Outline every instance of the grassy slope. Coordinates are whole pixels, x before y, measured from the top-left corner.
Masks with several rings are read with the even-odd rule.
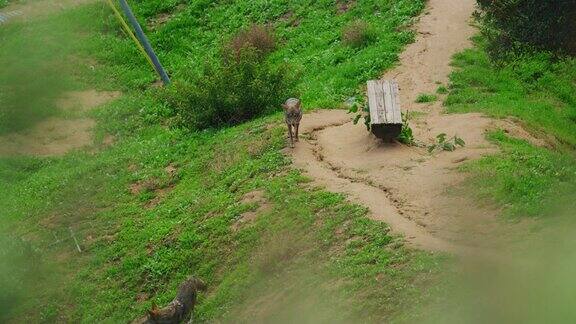
[[[75,41],[78,37],[74,31],[69,28],[72,17],[47,17],[37,24],[26,25],[13,23],[2,25],[0,32],[0,63],[3,67],[0,71],[0,135],[11,132],[23,130],[48,117],[61,114],[56,108],[55,101],[64,91],[73,89],[75,85],[72,76],[72,68],[79,63],[77,57],[72,57],[72,62],[60,59],[79,48],[79,44]]]
[[[287,319],[308,306],[308,318],[318,320],[387,320],[417,316],[408,310],[426,299],[430,282],[438,268],[438,258],[405,249],[387,233],[386,225],[367,220],[364,209],[347,203],[342,197],[308,186],[305,178],[292,169],[280,150],[286,145],[279,115],[214,132],[188,133],[161,126],[167,109],[154,100],[153,90],[143,90],[154,77],[128,41],[117,32],[117,26],[104,6],[96,5],[72,11],[59,17],[87,38],[73,51],[96,56],[95,70],[78,74],[83,83],[111,89],[121,85],[127,95],[93,114],[99,120],[98,139],[106,133],[115,135],[118,143],[95,153],[79,152],[52,159],[20,158],[0,159],[0,199],[2,240],[11,244],[2,244],[0,271],[11,279],[3,281],[2,316],[26,315],[30,321],[126,321],[142,313],[154,301],[162,305],[172,298],[177,285],[186,276],[193,273],[207,280],[211,291],[201,299],[196,317],[205,320],[238,316],[247,319],[258,312],[246,308],[259,296],[275,295],[279,304],[265,307],[270,313],[265,318]],[[249,21],[270,21],[291,10],[302,23],[296,28],[280,22],[278,32],[286,42],[273,59],[280,60],[283,55],[303,70],[301,89],[312,106],[334,103],[356,91],[361,81],[392,65],[400,48],[412,36],[394,32],[423,6],[420,1],[366,1],[345,15],[337,15],[334,2],[278,1],[225,2],[197,1],[150,35],[167,67],[178,77],[189,69],[197,69],[197,62],[215,55],[220,33],[227,35]],[[382,23],[381,40],[356,54],[338,45],[338,25],[370,12],[369,18]],[[243,213],[258,206],[241,202],[243,194],[257,189],[263,191],[272,208],[259,217],[254,224],[235,232],[231,227]],[[178,2],[144,1],[135,8],[144,17],[175,8]],[[78,237],[85,252],[77,254],[71,239],[53,245],[54,240],[68,238],[70,227]],[[146,188],[134,195],[129,188],[137,182]],[[303,291],[309,292],[310,300],[298,301]],[[285,291],[285,297],[277,297],[277,291]],[[341,63],[334,64],[333,57],[340,57]]]
[[[501,146],[503,153],[496,156],[487,157],[465,167],[474,174],[473,184],[482,196],[504,205],[506,214],[510,216],[539,216],[555,212],[557,206],[568,203],[565,207],[569,209],[574,203],[570,198],[576,188],[576,166],[575,162],[576,134],[576,61],[569,59],[554,62],[547,54],[535,54],[522,56],[502,67],[493,66],[483,48],[483,40],[477,37],[475,48],[467,50],[455,56],[454,65],[458,68],[451,76],[451,91],[445,103],[449,112],[466,112],[479,111],[498,118],[511,116],[520,120],[525,127],[537,136],[546,139],[550,144],[550,148],[535,147],[522,140],[513,139],[500,132],[492,133],[489,138]]]
[[[301,81],[298,88],[307,107],[333,107],[340,104],[348,97],[358,93],[358,85],[378,75],[395,63],[403,45],[413,39],[413,34],[405,28],[422,9],[424,1],[395,1],[367,0],[352,6],[347,12],[340,14],[334,1],[313,1],[307,0],[285,1],[280,0],[266,1],[195,1],[184,8],[178,7],[179,1],[166,1],[148,0],[136,5],[135,12],[147,22],[150,38],[163,62],[175,78],[198,72],[206,60],[211,60],[218,55],[222,42],[233,35],[235,31],[252,23],[270,24],[274,26],[281,46],[271,59],[278,62],[285,61],[299,72]],[[153,79],[146,69],[134,69],[134,65],[145,64],[128,39],[117,38],[114,34],[106,34],[103,40],[110,50],[105,52],[98,52],[98,58],[110,65],[110,71],[115,74],[126,73],[120,80],[123,85],[145,86]],[[359,18],[371,24],[378,36],[371,45],[358,50],[340,44],[341,27]],[[154,24],[155,16],[162,12],[173,15],[171,20],[162,25]],[[114,20],[108,23],[112,30],[119,30]]]

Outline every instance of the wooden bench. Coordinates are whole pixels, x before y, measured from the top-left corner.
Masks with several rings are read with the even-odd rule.
[[[367,82],[368,101],[370,116],[371,132],[377,137],[387,141],[391,141],[397,138],[401,132],[403,124],[400,103],[398,82],[391,80],[371,80]]]

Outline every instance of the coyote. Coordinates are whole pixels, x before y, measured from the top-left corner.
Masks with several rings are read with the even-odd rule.
[[[299,142],[299,125],[302,118],[301,101],[295,98],[290,98],[282,105],[284,109],[285,116],[285,120],[288,127],[288,131],[291,143],[291,147],[294,148],[294,142]]]
[[[133,321],[132,324],[178,324],[183,322],[188,314],[193,311],[196,301],[198,291],[206,291],[206,284],[201,280],[190,276],[187,280],[180,285],[176,298],[164,308],[160,309],[153,305],[152,309],[148,311],[148,315]]]

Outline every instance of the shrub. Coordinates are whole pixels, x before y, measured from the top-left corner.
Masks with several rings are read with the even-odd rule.
[[[372,42],[376,38],[376,34],[369,24],[361,20],[357,20],[349,24],[344,27],[342,33],[342,41],[345,45],[357,48],[363,47],[367,45]]]
[[[188,128],[197,129],[214,128],[234,125],[270,112],[279,107],[284,100],[290,96],[294,80],[285,65],[275,68],[269,63],[261,59],[260,53],[251,48],[246,48],[239,53],[238,59],[225,61],[221,64],[207,64],[202,74],[193,78],[189,81],[175,82],[167,98],[169,104],[176,109],[180,124]]]
[[[231,57],[238,59],[243,51],[248,48],[252,48],[260,57],[264,57],[276,49],[276,40],[271,28],[261,25],[256,25],[254,24],[242,30],[235,36],[231,39],[228,42],[224,47],[224,55],[226,59]]]
[[[484,23],[483,34],[489,39],[490,43],[488,50],[493,58],[501,58],[512,50],[531,48],[538,50],[546,50],[568,54],[576,54],[576,7],[576,1],[530,0],[477,0],[479,5],[483,12],[480,16]]]

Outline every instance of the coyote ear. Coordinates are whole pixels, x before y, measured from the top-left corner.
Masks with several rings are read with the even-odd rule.
[[[156,319],[159,315],[159,310],[156,304],[154,303],[153,302],[152,307],[149,311],[148,309],[148,314],[151,319]]]
[[[288,104],[287,106],[284,102],[284,104],[282,104],[283,109],[286,110],[288,109]]]
[[[302,105],[302,102],[299,100],[297,103],[297,108],[300,109]]]

